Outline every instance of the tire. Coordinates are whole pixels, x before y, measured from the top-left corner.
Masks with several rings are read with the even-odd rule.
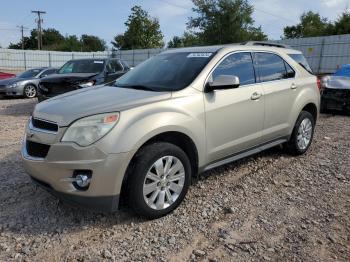
[[[296,122],[291,136],[289,141],[286,143],[286,147],[287,151],[288,152],[293,155],[301,155],[305,153],[311,145],[314,133],[315,125],[315,120],[311,113],[310,113],[306,111],[302,111],[299,115],[299,116]],[[305,128],[303,129],[301,126],[302,123]],[[310,126],[312,128],[309,130]]]
[[[188,190],[192,174],[191,165],[189,159],[182,149],[172,144],[164,142],[157,142],[152,144],[144,146],[136,155],[131,165],[131,169],[128,178],[127,184],[128,190],[128,205],[140,216],[149,219],[153,219],[161,217],[175,210],[183,200]],[[175,167],[176,172],[164,172],[164,169],[170,171]],[[178,178],[178,180],[174,180],[170,183],[170,178],[174,179]],[[163,173],[169,175],[161,178]],[[155,168],[155,166],[159,167],[158,172]],[[167,169],[167,162],[169,165]],[[177,192],[173,191],[175,188]]]
[[[37,90],[35,86],[31,84],[24,86],[23,95],[27,98],[33,98],[37,96]]]

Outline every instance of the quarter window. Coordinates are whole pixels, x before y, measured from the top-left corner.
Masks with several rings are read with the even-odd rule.
[[[294,77],[294,71],[282,58],[277,55],[269,53],[256,53],[255,56],[256,61],[258,65],[260,82],[263,82],[283,79],[291,77]]]
[[[220,75],[230,75],[239,77],[240,85],[244,85],[251,84],[255,83],[255,74],[251,54],[247,52],[243,52],[241,53],[237,53],[230,55],[222,61],[212,74],[213,80]]]

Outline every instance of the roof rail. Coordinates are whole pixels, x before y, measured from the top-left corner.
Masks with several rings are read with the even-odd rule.
[[[281,48],[290,48],[290,46],[283,44],[271,42],[265,41],[246,41],[248,42],[243,42],[242,45],[246,45],[263,46],[278,47]]]

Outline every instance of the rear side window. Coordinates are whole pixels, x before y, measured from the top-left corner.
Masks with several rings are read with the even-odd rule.
[[[309,65],[306,59],[303,55],[304,54],[288,54],[289,56],[299,64],[310,73],[312,74],[313,73],[312,70]]]
[[[260,82],[264,82],[278,80],[288,78],[287,75],[286,64],[284,60],[280,57],[277,55],[269,53],[255,53],[255,58],[258,66]]]
[[[240,81],[240,85],[244,85],[251,84],[255,83],[255,74],[251,54],[247,52],[243,52],[241,53],[237,53],[230,55],[223,60],[216,69],[212,73],[213,80],[220,75],[230,75],[239,77]]]

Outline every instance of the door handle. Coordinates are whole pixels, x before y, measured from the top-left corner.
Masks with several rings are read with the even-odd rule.
[[[294,83],[293,82],[290,88],[292,89],[296,89],[298,86]]]
[[[257,100],[263,95],[261,93],[255,92],[251,95],[251,100]]]

